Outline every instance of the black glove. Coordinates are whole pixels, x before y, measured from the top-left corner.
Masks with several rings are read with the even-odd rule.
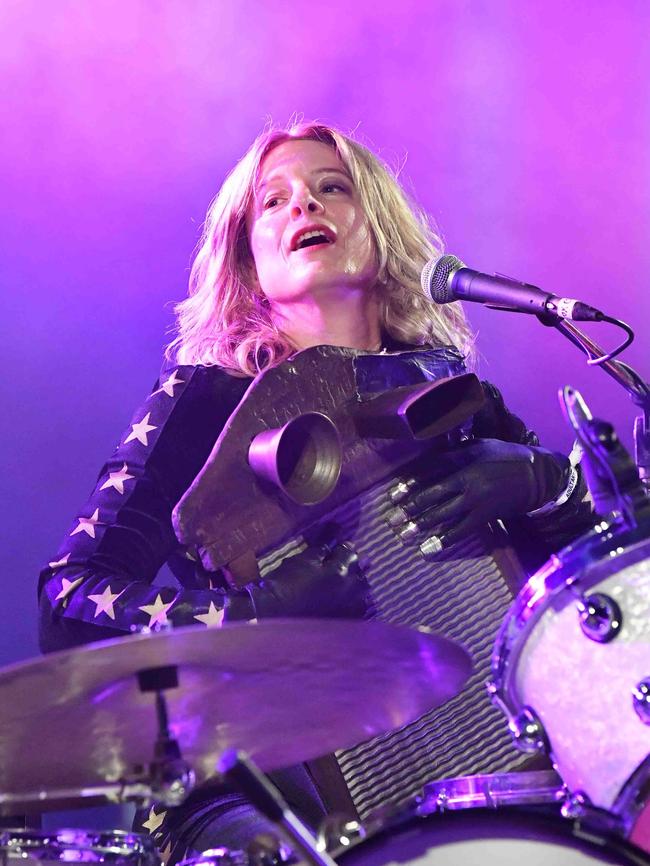
[[[468,442],[439,456],[444,465],[426,480],[412,479],[404,484],[405,496],[389,516],[389,522],[404,540],[422,540],[436,535],[441,547],[448,547],[493,520],[520,517],[556,499],[567,486],[571,470],[568,458],[541,448],[492,439],[482,439]]]
[[[274,617],[362,618],[368,606],[369,586],[360,569],[357,555],[349,546],[340,544],[332,549],[310,547],[301,553],[286,559],[260,582],[247,587],[257,618]]]

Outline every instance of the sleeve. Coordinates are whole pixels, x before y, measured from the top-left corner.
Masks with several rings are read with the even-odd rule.
[[[156,386],[142,407],[137,410],[109,461],[102,468],[94,491],[73,522],[56,556],[41,572],[39,585],[41,649],[46,652],[149,628],[203,623],[207,626],[219,626],[223,621],[253,617],[249,595],[221,587],[189,588],[162,587],[152,584],[161,565],[180,548],[171,523],[172,510],[205,462],[223,426],[251,381],[232,377],[219,368],[180,366]]]
[[[534,516],[524,516],[516,520],[508,520],[508,529],[517,547],[522,551],[526,566],[536,568],[552,553],[562,548],[593,527],[594,515],[582,469],[578,462],[575,466],[577,477],[571,494],[564,503],[556,508]],[[534,447],[541,445],[537,434],[529,429],[521,419],[509,411],[499,390],[491,383],[483,380],[482,385],[486,399],[485,404],[474,417],[471,433],[474,438],[493,438]],[[566,460],[568,473],[574,468],[569,459],[558,454],[558,459]],[[531,558],[527,557],[526,550],[531,551]]]

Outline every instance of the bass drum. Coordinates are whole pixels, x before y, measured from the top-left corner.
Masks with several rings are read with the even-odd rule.
[[[403,816],[359,842],[335,858],[341,866],[451,866],[580,866],[588,863],[650,866],[650,856],[621,837],[583,826],[579,821],[565,819],[547,807],[510,807],[493,810],[483,808],[436,814],[425,817]]]

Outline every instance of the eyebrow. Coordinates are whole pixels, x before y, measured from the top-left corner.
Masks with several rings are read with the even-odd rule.
[[[333,167],[322,167],[324,168],[315,169],[311,174],[316,176],[324,174],[330,174],[335,173],[345,177],[348,181],[352,182],[352,177],[348,172],[342,169]],[[282,169],[274,172],[256,186],[256,194],[257,194],[277,179],[282,177]]]

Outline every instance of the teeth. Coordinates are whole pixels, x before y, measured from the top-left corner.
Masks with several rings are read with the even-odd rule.
[[[323,232],[315,230],[305,232],[298,236],[295,243],[295,247],[299,248],[300,244],[306,240],[313,237],[323,237],[329,244],[329,240]]]

